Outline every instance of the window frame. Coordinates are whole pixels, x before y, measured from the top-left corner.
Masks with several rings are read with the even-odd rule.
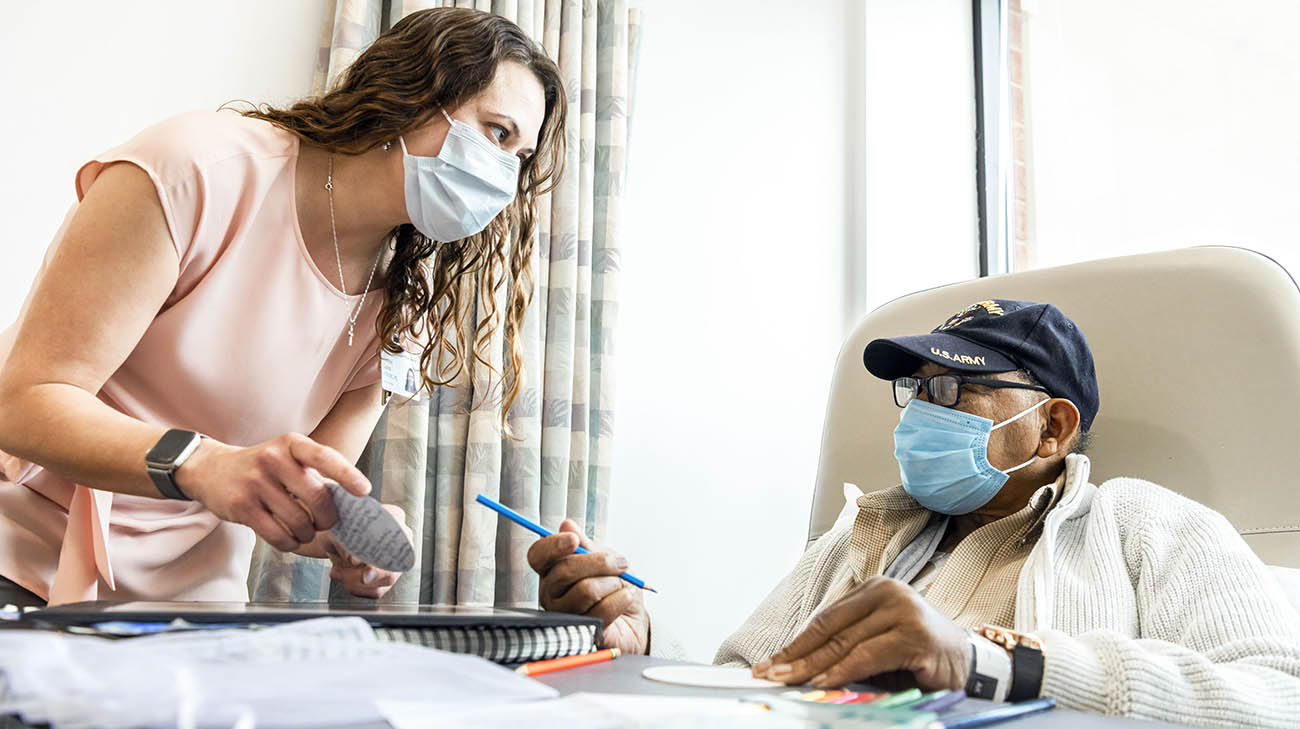
[[[978,225],[978,275],[982,277],[1011,272],[1013,259],[1011,233],[1014,199],[1011,188],[1011,145],[1008,124],[1003,123],[1010,115],[1007,70],[1008,47],[1006,30],[1008,8],[1005,0],[972,0],[972,23],[974,58],[974,85],[977,213]]]

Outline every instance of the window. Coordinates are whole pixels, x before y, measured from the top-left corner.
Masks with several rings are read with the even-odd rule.
[[[1196,245],[1235,245],[1261,251],[1300,277],[1300,105],[1300,46],[1292,37],[1300,22],[1300,3],[1251,0],[976,0],[981,17],[995,19],[997,33],[975,33],[994,40],[977,55],[998,70],[984,97],[985,118],[996,117],[997,138],[987,135],[983,160],[990,177],[981,196],[982,217],[989,219],[986,260],[991,273]]]

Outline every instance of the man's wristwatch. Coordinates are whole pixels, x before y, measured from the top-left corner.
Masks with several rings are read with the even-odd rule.
[[[174,474],[185,461],[194,453],[204,436],[192,431],[177,429],[171,429],[166,432],[147,454],[145,458],[147,473],[162,495],[169,499],[190,501],[191,499],[180,490],[174,478]]]
[[[1012,664],[1011,655],[1001,646],[984,637],[980,632],[970,632],[968,636],[971,652],[971,661],[968,680],[964,690],[968,696],[1000,702],[1006,700],[1012,683]]]
[[[1006,695],[1007,700],[1014,702],[1036,698],[1040,695],[1044,666],[1044,660],[1041,641],[1034,637],[997,626],[985,625],[978,631],[979,636],[999,646],[1010,656],[1012,665],[1010,685]]]

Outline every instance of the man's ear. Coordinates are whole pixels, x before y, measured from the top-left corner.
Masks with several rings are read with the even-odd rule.
[[[1040,444],[1037,454],[1040,458],[1050,458],[1059,454],[1065,456],[1065,449],[1072,441],[1079,427],[1080,417],[1078,409],[1070,400],[1062,398],[1052,398],[1043,407],[1045,414],[1043,428],[1040,438]]]

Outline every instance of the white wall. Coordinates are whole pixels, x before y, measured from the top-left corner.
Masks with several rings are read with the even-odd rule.
[[[1300,23],[1300,4],[1267,0],[1169,0],[1068,2],[1064,0],[1026,2],[1026,54],[1029,114],[1031,223],[1039,266],[1192,245],[1219,244],[1249,246],[1270,255],[1300,277],[1300,106],[1300,48],[1294,34]]]
[[[826,386],[841,335],[847,170],[849,1],[792,4],[784,2],[653,0],[642,3],[645,26],[631,141],[620,297],[614,484],[609,532],[613,546],[628,555],[636,574],[662,590],[653,606],[659,621],[678,631],[692,657],[707,661],[722,638],[739,624],[796,559],[804,543]]]
[[[609,530],[611,545],[628,556],[636,573],[663,591],[651,604],[660,624],[672,626],[694,659],[706,660],[793,565],[804,546],[829,379],[843,336],[866,308],[908,291],[973,275],[975,256],[973,119],[969,3],[956,0],[828,0],[800,3],[735,0],[644,0],[645,30],[631,139],[620,295],[614,483]]]
[[[4,221],[0,242],[0,328],[7,326],[16,316],[47,245],[75,199],[73,177],[80,164],[161,119],[191,109],[213,109],[231,99],[281,103],[309,92],[326,3],[321,0],[224,0],[220,2],[176,2],[169,0],[72,1],[7,3],[0,29],[0,89],[4,99],[0,114],[0,139],[6,140],[5,160],[0,164],[0,220]]]

